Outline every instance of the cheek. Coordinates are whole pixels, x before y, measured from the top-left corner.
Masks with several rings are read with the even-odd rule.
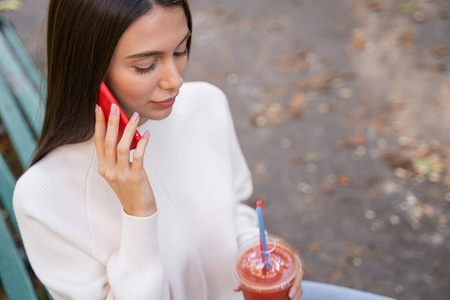
[[[178,71],[182,77],[187,67],[188,60],[187,57],[186,58],[180,59],[175,63]]]
[[[125,109],[134,105],[150,100],[151,94],[155,87],[156,83],[153,75],[141,75],[137,74],[133,69],[129,69],[110,73],[107,78],[108,80],[107,84],[110,85],[110,88],[116,96],[118,101]]]

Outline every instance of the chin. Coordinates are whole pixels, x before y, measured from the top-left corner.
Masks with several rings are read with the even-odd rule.
[[[172,111],[172,107],[166,109],[158,111],[154,111],[150,114],[148,115],[148,119],[154,120],[157,121],[162,120],[170,116],[170,115]]]

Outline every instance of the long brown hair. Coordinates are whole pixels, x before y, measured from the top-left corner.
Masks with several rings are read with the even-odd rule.
[[[47,77],[48,90],[45,116],[42,133],[38,144],[37,151],[32,161],[32,165],[38,161],[51,151],[60,146],[67,144],[83,142],[92,137],[95,125],[94,110],[100,84],[104,80],[117,43],[124,32],[136,19],[150,11],[155,4],[164,7],[183,7],[188,23],[188,28],[192,33],[192,20],[188,0],[51,0],[49,6],[47,36],[47,64],[48,68]],[[189,38],[187,45],[189,52],[191,39]]]

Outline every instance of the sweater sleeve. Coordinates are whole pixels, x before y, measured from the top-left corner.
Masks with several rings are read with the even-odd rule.
[[[27,172],[17,183],[14,194],[14,208],[18,221],[26,252],[33,269],[55,300],[60,299],[170,299],[169,289],[156,244],[156,226],[158,215],[142,218],[131,217],[122,212],[122,227],[120,248],[106,259],[94,254],[92,236],[86,214],[85,193],[82,189],[69,189],[70,185],[62,185],[56,177],[43,179],[38,172]],[[57,186],[65,186],[64,190]]]
[[[164,295],[168,296],[168,284],[160,257],[157,242],[157,222],[158,214],[143,218],[131,216],[122,211],[123,218],[122,231],[122,237],[120,249],[112,255],[107,265],[107,272],[110,286],[116,299],[165,299]]]
[[[243,202],[249,198],[253,191],[253,185],[250,171],[240,146],[236,133],[231,113],[228,106],[227,112],[229,121],[230,143],[231,160],[233,173],[233,185],[237,201],[238,201],[235,222],[238,245],[240,246],[247,240],[258,235],[259,235],[256,211],[245,204]]]
[[[238,200],[236,217],[235,221],[238,245],[240,246],[247,240],[258,235],[259,233],[257,225],[257,215],[255,210],[242,202],[246,200],[251,196],[253,189],[251,177],[247,164],[238,143],[237,138],[231,139],[235,149],[232,155],[234,182],[234,187],[236,195],[236,199]]]

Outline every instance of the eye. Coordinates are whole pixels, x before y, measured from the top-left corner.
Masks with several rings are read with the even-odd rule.
[[[152,71],[156,68],[156,62],[154,63],[147,68],[142,68],[134,67],[136,72],[141,75],[143,75]]]
[[[187,48],[182,52],[174,52],[174,56],[179,57],[186,56],[188,53],[189,52]]]

